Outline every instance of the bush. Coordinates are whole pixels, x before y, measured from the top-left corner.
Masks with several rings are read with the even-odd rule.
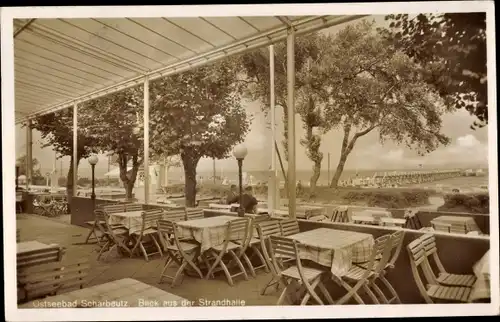
[[[438,211],[459,212],[476,213],[489,214],[489,193],[469,194],[462,194],[456,193],[454,194],[448,194],[444,196],[445,204],[437,209]]]

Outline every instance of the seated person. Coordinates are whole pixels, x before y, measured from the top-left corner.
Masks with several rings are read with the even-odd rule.
[[[230,189],[227,194],[225,201],[226,204],[230,204],[232,203],[231,200],[235,199],[233,198],[238,198],[237,188],[235,184],[231,185]]]
[[[258,203],[257,199],[253,196],[253,190],[251,186],[247,187],[246,187],[244,192],[242,196],[242,200],[240,202],[239,197],[240,196],[236,196],[232,199],[231,199],[229,203],[239,203],[240,207],[244,207],[245,213],[252,213],[250,214],[256,213],[256,207]]]

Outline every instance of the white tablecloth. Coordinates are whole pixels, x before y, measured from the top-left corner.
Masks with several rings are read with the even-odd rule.
[[[472,289],[471,294],[469,301],[473,302],[479,300],[487,299],[491,298],[490,272],[489,269],[490,265],[489,258],[489,249],[483,256],[473,267],[474,274],[476,275],[477,279]]]
[[[142,215],[143,211],[129,211],[131,212],[126,212],[114,213],[110,214],[109,219],[109,224],[112,225],[118,224],[122,225],[129,230],[129,233],[137,232],[141,230],[142,226]]]
[[[440,216],[433,219],[435,221],[441,222],[453,225],[459,225],[464,227],[465,229],[464,233],[466,233],[472,231],[480,231],[479,227],[478,227],[476,222],[473,217],[459,216]]]
[[[194,239],[200,243],[201,251],[205,251],[215,246],[221,245],[224,241],[226,230],[226,226],[227,222],[241,218],[242,217],[222,215],[223,216],[219,216],[206,218],[186,221],[178,222],[178,232],[181,237]]]
[[[365,262],[369,260],[374,241],[373,235],[369,234],[325,228],[320,228],[308,231],[289,236],[289,237],[298,241],[303,245],[300,250],[300,258],[311,260],[319,264],[330,267],[333,274],[339,277],[345,275],[351,267],[352,263],[356,263]]]

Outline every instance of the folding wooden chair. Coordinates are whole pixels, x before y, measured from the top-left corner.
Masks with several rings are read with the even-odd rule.
[[[157,222],[162,219],[163,213],[163,209],[153,209],[151,210],[147,210],[142,213],[142,223],[141,228],[139,232],[135,231],[130,233],[131,241],[135,244],[132,249],[132,254],[139,248],[146,261],[149,260],[148,256],[159,254],[163,256],[162,250],[155,236],[158,234],[157,227]],[[157,251],[149,253],[146,251],[145,244],[143,244],[149,240],[152,241]]]
[[[132,252],[127,245],[128,237],[128,229],[121,227],[114,227],[109,224],[109,215],[102,210],[99,209],[94,212],[96,225],[102,235],[105,242],[98,253],[97,260],[101,259],[101,255],[105,252],[109,255],[114,248],[120,253],[122,249],[132,257]]]
[[[230,286],[234,286],[233,278],[243,274],[245,280],[248,280],[248,275],[240,259],[243,258],[248,262],[248,258],[245,254],[250,239],[249,236],[251,222],[247,217],[230,221],[227,223],[224,241],[221,245],[214,246],[209,250],[212,255],[214,260],[205,278],[208,279],[212,276],[215,269],[218,265],[223,270]],[[239,271],[233,274],[230,273],[228,268],[232,266],[233,262],[239,267]],[[223,259],[226,255],[230,255],[231,260],[226,264]]]
[[[185,221],[186,219],[186,210],[184,209],[177,209],[173,210],[167,210],[163,212],[163,214],[162,218],[165,220],[167,220],[173,222]]]
[[[178,279],[182,276],[184,276],[184,272],[189,266],[196,271],[200,278],[204,277],[201,271],[195,263],[196,258],[198,258],[200,254],[200,245],[195,241],[179,240],[177,232],[177,226],[175,222],[164,220],[158,220],[158,224],[157,229],[160,237],[160,241],[162,244],[166,254],[166,259],[165,264],[160,275],[160,284],[165,277],[172,280],[171,286],[174,287]],[[167,269],[172,263],[176,263],[179,267],[174,276],[170,276],[165,273]]]
[[[321,281],[322,276],[326,271],[303,266],[299,254],[299,243],[291,239],[279,236],[269,236],[270,244],[270,252],[271,256],[272,270],[279,278],[280,283],[286,286],[278,300],[277,305],[282,305],[286,298],[293,304],[300,302],[301,305],[305,305],[312,296],[317,304],[323,305],[323,302],[315,292],[315,288],[319,287],[324,296],[333,304],[333,301]],[[278,258],[284,257],[294,259],[296,264],[289,267],[283,270]],[[307,291],[305,295],[301,300],[298,296],[302,287]]]
[[[334,222],[341,222],[339,223],[345,222],[349,222],[348,212],[348,208],[344,206],[340,207],[339,207],[333,211],[333,213],[331,217],[331,221]]]
[[[370,286],[373,286],[374,280],[378,278],[388,262],[391,249],[391,235],[384,235],[376,239],[371,251],[371,255],[366,268],[356,265],[352,265],[348,272],[340,278],[335,278],[339,285],[343,287],[348,292],[334,303],[339,305],[344,304],[352,298],[354,298],[358,304],[365,304],[357,291],[361,289],[367,294],[374,304],[380,304],[378,299],[371,290]]]
[[[399,257],[402,249],[405,234],[403,230],[390,234],[391,240],[391,250],[390,248],[391,255],[389,261],[381,272],[379,272],[378,278],[375,278],[371,286],[381,300],[383,304],[390,304],[394,302],[398,304],[401,304],[400,298],[395,290],[385,276],[389,270],[393,270],[395,267],[395,263]],[[378,286],[376,283],[379,279],[382,282],[384,286],[389,293],[390,298],[387,298],[386,296]],[[367,269],[368,263],[361,263],[359,264],[355,264],[361,267]],[[376,259],[377,264],[380,258]]]
[[[124,204],[124,211],[126,212],[139,211],[143,211],[144,209],[143,205],[134,203],[126,203],[128,204]]]
[[[19,243],[21,238],[20,235],[20,229],[16,229],[16,243]]]
[[[451,224],[441,222],[437,221],[431,221],[432,228],[436,231],[450,233],[451,228]]]
[[[290,236],[296,234],[300,232],[298,221],[294,219],[287,219],[285,220],[280,220],[279,223],[281,231],[281,235],[284,236]]]
[[[101,230],[98,227],[96,218],[95,220],[85,222],[86,225],[89,226],[89,232],[85,240],[86,245],[91,239],[95,239],[100,246],[102,241],[103,236],[100,234]],[[116,213],[125,211],[125,208],[123,204],[115,204],[111,205],[102,205],[98,206],[96,210],[103,211],[107,214]],[[119,227],[122,225],[111,225],[115,227]],[[101,221],[101,225],[105,225],[105,223]]]
[[[50,295],[54,295],[64,293],[76,289],[82,289],[88,281],[87,278],[90,266],[86,258],[73,263],[63,263],[59,262],[46,264],[32,268],[24,272],[19,278],[23,285],[24,295],[23,300],[31,300],[44,297]]]
[[[281,228],[278,220],[270,220],[263,222],[257,224],[257,231],[259,238],[260,244],[260,248],[270,270],[272,274],[272,278],[266,285],[261,292],[263,296],[268,288],[276,284],[276,291],[279,287],[279,276],[273,268],[271,257],[269,241],[269,236],[282,236]],[[282,258],[278,258],[280,267],[280,269],[284,269],[283,264]]]
[[[438,283],[434,276],[426,255],[426,249],[423,240],[427,238],[426,235],[416,239],[406,246],[409,255],[412,272],[414,280],[421,295],[424,299],[426,303],[430,304],[438,302],[452,302],[467,303],[471,293],[471,288],[460,286],[444,286]],[[422,271],[425,282],[422,280],[420,271]]]
[[[420,239],[426,251],[426,255],[433,278],[436,281],[440,284],[446,286],[455,286],[472,287],[477,279],[475,275],[469,274],[452,274],[447,272],[442,263],[438,255],[435,239],[435,236],[431,234],[427,234],[420,237]],[[437,269],[438,273],[437,277],[433,269],[432,270],[433,264]]]
[[[251,223],[251,229],[250,231],[251,235],[248,244],[247,253],[250,249],[252,252],[248,263],[250,272],[254,278],[256,276],[254,272],[258,269],[263,268],[267,273],[269,270],[266,259],[263,255],[261,247],[261,241],[259,237],[259,234],[257,230],[257,226],[261,223],[263,223],[271,220],[269,215],[258,215],[250,217]],[[256,256],[260,263],[258,266],[253,266],[252,259]],[[244,216],[247,217],[247,215]]]
[[[205,218],[204,215],[203,209],[197,208],[186,208],[185,215],[186,213],[186,220],[192,220],[201,219]]]

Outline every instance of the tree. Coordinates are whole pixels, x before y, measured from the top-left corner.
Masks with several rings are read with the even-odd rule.
[[[335,36],[328,36],[323,40],[324,54],[318,69],[324,76],[318,77],[319,83],[313,85],[318,89],[323,89],[323,95],[326,102],[324,114],[328,128],[343,130],[343,136],[340,159],[335,173],[329,185],[336,188],[348,157],[358,139],[377,129],[380,142],[391,140],[415,149],[421,154],[434,150],[441,144],[449,144],[449,139],[441,133],[441,117],[448,109],[434,88],[425,82],[424,77],[427,71],[404,53],[393,47],[373,31],[373,23],[364,21],[354,26],[347,26]]]
[[[161,79],[151,83],[151,107],[150,114],[151,136],[151,146],[152,154],[167,156],[179,155],[184,169],[186,205],[191,207],[195,205],[196,195],[196,170],[199,160],[203,157],[207,157],[220,159],[228,156],[233,146],[242,141],[249,128],[249,120],[241,103],[240,89],[237,80],[238,65],[235,59],[225,61]]]
[[[41,172],[39,167],[39,163],[38,159],[34,158],[32,160],[32,183],[37,182],[45,180],[45,179]],[[27,159],[26,155],[22,155],[21,157],[17,158],[16,163],[17,164],[19,164],[19,170],[18,174],[19,176],[28,174],[27,173],[26,168],[26,163]]]
[[[296,77],[295,81],[296,99],[296,111],[303,122],[305,135],[299,142],[306,148],[306,152],[313,165],[313,174],[310,179],[311,193],[314,191],[321,172],[321,163],[323,159],[323,155],[319,150],[321,143],[321,137],[317,130],[322,133],[323,121],[320,111],[322,102],[318,89],[310,84],[319,81],[315,78],[318,74],[314,67],[321,58],[320,45],[323,37],[315,33],[302,37],[297,37],[295,45],[295,61]],[[270,104],[270,78],[269,51],[266,47],[249,53],[242,56],[246,79],[241,80],[248,85],[248,89],[245,93],[250,99],[261,102],[263,111],[268,112]],[[286,69],[287,54],[286,43],[281,42],[274,45],[275,59],[275,91],[276,105],[283,108],[284,138],[283,145],[285,153],[285,159],[288,159],[287,139],[288,135],[287,85],[287,76]]]
[[[390,23],[389,28],[383,28],[379,31],[399,49],[427,68],[426,81],[436,88],[441,97],[457,108],[464,108],[477,118],[470,128],[483,127],[488,123],[487,84],[486,25],[486,13],[482,12],[469,13],[419,14],[411,19],[408,14],[389,15],[385,17]]]
[[[127,199],[131,199],[135,182],[139,168],[143,161],[143,87],[139,86],[111,94],[105,96],[85,103],[82,113],[92,116],[92,123],[88,125],[93,140],[94,146],[103,152],[106,151],[114,154],[120,169],[120,179],[126,191],[126,195]],[[128,169],[129,163],[131,163],[132,169]]]
[[[71,205],[73,193],[73,171],[78,171],[78,169],[73,169],[73,109],[69,108],[53,113],[42,115],[35,119],[32,124],[32,128],[38,130],[41,134],[41,136],[45,143],[42,147],[47,147],[49,146],[59,154],[59,157],[70,156],[70,164],[67,176],[66,184],[67,192],[67,199]],[[88,122],[88,117],[84,114],[78,113],[78,119],[77,142],[77,166],[81,159],[89,156],[94,150],[92,139],[89,135],[87,126]]]

